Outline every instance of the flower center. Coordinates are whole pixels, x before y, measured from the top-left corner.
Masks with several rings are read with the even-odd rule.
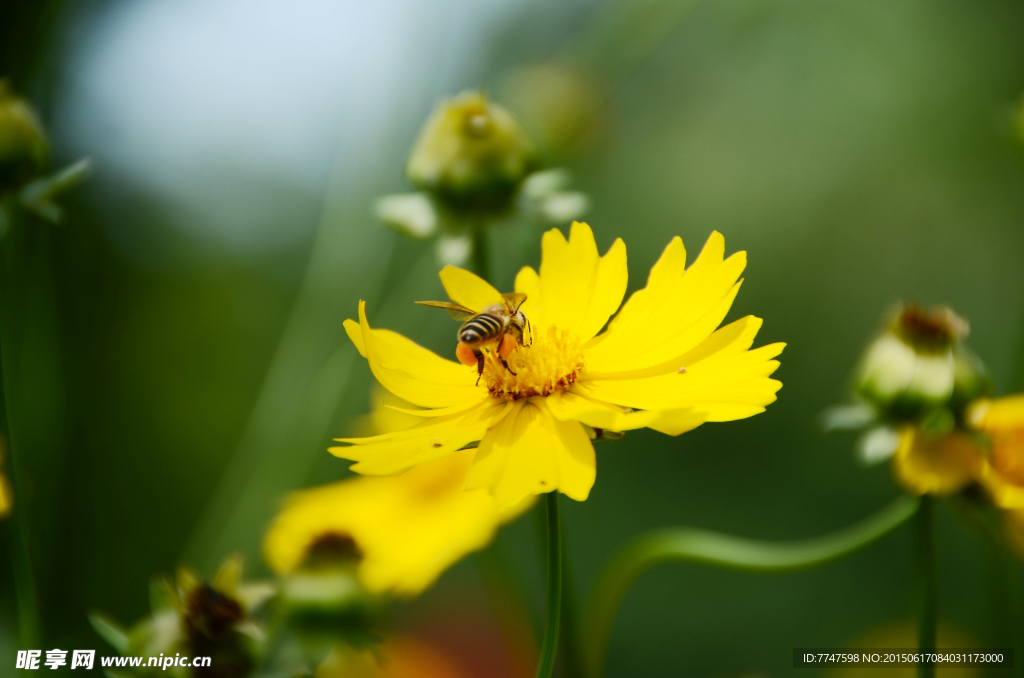
[[[496,351],[485,352],[485,363],[481,382],[485,384],[493,397],[514,400],[536,396],[544,396],[569,387],[575,382],[584,365],[583,354],[578,340],[567,331],[552,327],[544,333],[536,333],[532,344],[519,346],[507,357],[508,368],[503,365]]]
[[[940,353],[946,351],[958,341],[966,337],[969,330],[968,323],[946,307],[923,308],[914,304],[909,304],[901,309],[893,324],[893,332],[907,344],[919,352],[928,353]]]

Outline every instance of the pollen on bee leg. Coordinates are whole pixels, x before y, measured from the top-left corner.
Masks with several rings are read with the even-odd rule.
[[[478,360],[472,348],[467,344],[461,341],[456,348],[456,356],[460,363],[467,366],[477,366]]]
[[[517,340],[510,334],[505,334],[502,339],[499,349],[499,354],[503,360],[507,361],[509,356],[515,348],[517,344]]]

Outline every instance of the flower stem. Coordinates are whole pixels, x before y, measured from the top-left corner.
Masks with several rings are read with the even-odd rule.
[[[471,227],[473,266],[475,273],[481,278],[486,281],[491,282],[490,277],[491,276],[490,265],[488,227],[486,218],[481,218],[473,223]]]
[[[935,554],[934,499],[926,495],[920,499],[915,521],[916,527],[916,568],[918,603],[918,649],[922,654],[934,653],[936,646],[937,604],[937,580]],[[935,663],[928,661],[921,661],[918,665],[918,678],[935,678]]]
[[[557,651],[560,622],[562,578],[562,549],[558,500],[559,494],[556,490],[545,495],[547,519],[547,610],[544,633],[536,678],[550,678],[553,671]]]
[[[635,579],[649,568],[664,562],[695,562],[753,572],[778,573],[811,568],[843,558],[887,536],[915,515],[918,505],[917,498],[901,496],[884,509],[851,527],[814,539],[779,543],[748,539],[695,528],[671,528],[647,533],[626,544],[612,559],[600,575],[587,603],[582,620],[582,637],[587,675],[596,678],[602,674],[606,651],[617,609],[624,595]]]
[[[24,226],[12,210],[8,215],[10,219],[8,237],[3,250],[3,282],[0,292],[2,307],[0,311],[0,437],[5,438],[6,446],[4,462],[9,476],[13,505],[8,521],[9,544],[14,586],[14,593],[21,647],[28,648],[39,647],[41,629],[36,589],[28,538],[29,526],[20,455],[15,454],[11,427],[9,399],[13,359],[11,346],[15,344],[13,327],[15,317],[20,315],[14,301],[22,289],[19,283],[22,279],[19,255],[27,257],[21,249],[14,251],[18,245],[14,242],[15,229]]]

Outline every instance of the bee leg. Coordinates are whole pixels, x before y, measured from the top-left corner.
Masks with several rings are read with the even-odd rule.
[[[477,350],[472,351],[477,358],[478,378],[475,385],[478,385],[483,373],[485,361],[483,353]]]
[[[512,370],[508,364],[508,362],[503,358],[501,358],[501,361],[507,371],[511,373],[513,376],[517,376],[517,373],[516,373]]]

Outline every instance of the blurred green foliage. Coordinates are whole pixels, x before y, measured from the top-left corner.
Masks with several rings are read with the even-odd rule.
[[[706,425],[677,439],[642,430],[598,449],[598,481],[587,503],[564,502],[567,555],[577,592],[585,591],[616,544],[646,528],[682,523],[761,538],[801,538],[839,528],[874,511],[898,493],[884,466],[865,471],[854,463],[851,435],[822,436],[815,419],[825,406],[844,399],[853,362],[895,302],[946,303],[972,323],[971,345],[991,369],[997,395],[1024,385],[1024,166],[1013,146],[1012,105],[1024,88],[1024,7],[1019,2],[750,0],[728,3],[608,2],[555,10],[538,3],[512,4],[497,30],[471,46],[480,70],[448,76],[452,92],[478,84],[498,93],[518,69],[563,55],[601,89],[588,143],[548,149],[594,201],[590,221],[602,249],[621,236],[629,248],[632,290],[674,234],[695,254],[712,229],[725,233],[728,251],[747,249],[750,262],[732,317],[753,313],[766,319],[758,344],[785,340],[779,401],[763,415],[730,425]],[[370,301],[370,322],[399,331],[448,355],[455,326],[411,301],[441,295],[429,245],[400,240],[374,223],[372,198],[400,188],[405,154],[438,92],[414,92],[403,102],[384,147],[339,149],[341,165],[355,152],[373,160],[356,180],[341,172],[327,182],[327,197],[298,198],[282,207],[281,228],[319,224],[315,235],[293,246],[240,257],[184,234],[176,222],[190,219],[123,175],[99,173],[70,199],[66,224],[56,228],[30,217],[5,242],[3,358],[13,446],[23,468],[46,647],[104,648],[85,616],[100,607],[121,620],[143,616],[150,574],[170,571],[183,557],[208,574],[229,550],[240,550],[256,572],[258,537],[285,489],[344,476],[344,465],[324,449],[366,405],[370,377],[340,328],[361,297]],[[814,572],[764,577],[676,564],[653,570],[627,596],[611,642],[609,676],[785,674],[794,646],[839,646],[883,622],[910,616],[910,537],[902,532],[863,554]],[[62,85],[61,41],[120,3],[94,3],[52,25],[59,3],[8,2],[2,7],[0,65],[51,121],[51,97]],[[945,508],[939,510],[940,616],[984,643],[1006,642],[1005,630],[992,625],[989,563],[981,543]],[[403,614],[413,620],[484,605],[474,571],[464,563]],[[543,586],[535,523],[528,516],[503,532],[495,548],[518,570],[539,609]],[[507,290],[518,267],[539,262],[538,229],[498,224],[491,247],[497,283]],[[14,660],[13,602],[8,570],[3,568],[0,665]],[[161,254],[138,258],[113,232]],[[70,155],[54,136],[55,166]],[[595,51],[588,39],[613,45]]]

